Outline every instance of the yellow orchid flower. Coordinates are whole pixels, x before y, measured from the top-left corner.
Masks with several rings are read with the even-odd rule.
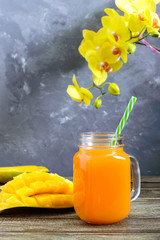
[[[119,39],[125,41],[129,39],[130,37],[130,32],[128,28],[128,23],[125,18],[124,16],[120,16],[115,10],[107,8],[107,9],[103,10],[110,16],[106,16],[102,17],[102,25],[108,29],[115,39],[116,43]]]
[[[83,30],[83,36],[84,38],[81,43],[78,49],[81,55],[85,58],[86,58],[86,54],[90,51],[95,51],[95,52],[107,41],[107,37],[108,38],[106,29],[102,28],[100,28],[98,32],[96,32],[88,30]]]
[[[116,59],[117,62],[121,57],[124,63],[128,62],[127,61],[127,48],[128,42],[126,42],[120,39],[117,41],[115,41],[115,39],[113,35],[110,35],[109,40],[111,42],[109,42],[105,45],[104,43],[104,48],[106,48],[106,45],[110,45],[111,46],[109,46],[107,51],[109,51],[111,47],[111,51],[112,55],[114,55]],[[111,59],[110,62],[114,62],[112,60],[113,56],[109,58]]]
[[[124,41],[119,38],[120,39],[116,40],[115,35],[112,34],[110,30],[106,28],[107,33],[108,37],[108,42],[105,42],[99,51],[103,52],[107,51],[107,55],[108,55],[110,59],[109,62],[112,63],[119,60],[121,57],[125,64],[127,61],[127,52],[126,47],[127,49],[128,42]]]
[[[157,33],[160,28],[160,19],[157,14],[153,12],[148,9],[147,8],[146,13],[145,11],[148,20],[147,25],[147,30],[149,33],[155,31],[157,31]]]
[[[132,32],[132,36],[137,35],[140,33],[143,34],[147,27],[148,34],[154,31],[156,31],[158,33],[159,28],[160,30],[160,20],[157,14],[153,12],[148,9],[146,9],[143,15],[143,18],[136,18],[138,17],[134,14],[125,14],[125,16],[128,21],[128,27]],[[135,39],[134,39],[135,41],[137,40]],[[143,28],[143,32],[142,30]],[[145,20],[142,20],[143,19]]]
[[[106,81],[107,77],[107,74],[105,70],[101,70],[101,76],[99,75],[95,75],[93,72],[93,82],[98,86],[102,84],[102,83]],[[108,65],[107,64],[105,61],[103,67],[105,68],[107,66],[109,71],[107,72],[112,73],[119,70],[122,66],[123,64],[120,60],[115,63],[112,63]],[[95,72],[94,66],[92,66],[93,71]]]
[[[120,39],[118,35],[116,34],[114,26],[113,25],[113,29],[106,27],[101,28],[97,33],[93,32],[94,31],[84,30],[82,35],[86,38],[83,39],[79,48],[79,51],[84,58],[88,61],[88,56],[91,54],[95,53],[103,55],[104,56],[100,58],[106,58],[106,54],[107,56],[107,62],[108,62],[112,63],[117,61],[121,57],[126,64],[127,60],[127,52],[126,48],[128,43]],[[128,28],[127,30],[123,30],[128,33],[126,35],[126,39],[129,39],[130,35]],[[118,26],[117,24],[116,28],[119,34],[121,32],[117,29],[121,26]],[[113,10],[113,14],[117,14]],[[104,73],[103,75],[103,79],[105,79]],[[118,21],[116,18],[116,22]],[[110,26],[112,25],[111,23]]]
[[[105,82],[107,78],[107,74],[104,69],[103,71],[102,69],[101,73],[101,77],[100,75],[95,75],[93,72],[93,82],[98,86]],[[123,64],[120,60],[115,63],[109,64],[108,70],[109,68],[110,72],[109,70],[110,73],[117,71],[122,67]],[[106,64],[108,63],[104,62],[104,67],[108,65]],[[94,70],[96,69],[92,70],[95,72]]]
[[[106,16],[102,17],[102,25],[108,29],[113,36],[116,42],[120,41],[118,40],[127,41],[128,43],[132,42],[136,42],[138,39],[139,38],[134,38],[130,40],[130,31],[132,32],[132,36],[137,36],[141,31],[141,35],[145,30],[145,26],[146,24],[134,15],[125,13],[125,15],[124,16],[120,16],[115,10],[107,8],[107,9],[103,10],[110,16]]]
[[[80,88],[76,80],[75,75],[73,75],[72,82],[74,83],[74,87],[73,85],[69,85],[67,89],[67,92],[70,97],[74,100],[78,102],[82,102],[84,101],[86,105],[90,105],[90,102],[93,97],[92,93],[87,89],[82,87]]]
[[[154,12],[156,11],[156,5],[155,0],[115,0],[115,3],[118,8],[123,11],[130,14],[131,13],[137,13],[135,14],[139,13],[143,18],[143,12],[147,9],[149,9]]]
[[[143,21],[142,21],[133,14],[127,14],[126,12],[124,16],[125,18],[128,23],[128,30],[129,28],[132,33],[133,38],[134,36],[138,36],[140,33],[143,34],[145,32],[146,28],[146,23]],[[136,38],[134,38],[127,42],[136,42],[138,39],[138,37]]]
[[[93,82],[98,86],[105,82],[107,78],[107,73],[104,71],[102,71],[100,77],[98,74],[98,76],[93,73]]]
[[[96,85],[101,85],[107,78],[107,73],[112,72],[119,70],[122,66],[123,64],[119,59],[118,50],[117,50],[108,42],[107,42],[96,52],[89,52],[86,58],[88,62],[89,69],[93,72],[93,80]],[[114,50],[116,54],[113,54],[112,51]]]
[[[143,29],[146,25],[147,30],[149,33],[153,31],[158,31],[160,27],[160,21],[158,15],[155,13],[156,9],[156,1],[154,0],[116,0],[115,2],[118,8],[130,15],[131,13],[131,22],[129,21],[130,22],[129,25],[130,30],[134,32],[137,32],[136,28],[137,29],[139,26],[138,32],[140,32],[140,28],[142,27]],[[134,26],[134,22],[136,23]]]
[[[96,32],[84,29],[82,34],[84,38],[81,43],[78,49],[81,55],[85,58],[86,52],[92,50],[92,51],[95,50],[96,52],[97,45],[96,47],[97,43],[96,44],[94,40],[96,35]]]

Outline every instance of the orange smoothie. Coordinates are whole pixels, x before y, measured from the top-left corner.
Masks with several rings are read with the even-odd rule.
[[[73,162],[73,171],[74,193],[74,207],[77,214],[81,219],[87,222],[99,224],[112,223],[120,221],[129,215],[130,210],[131,186],[130,184],[131,180],[130,159],[128,155],[123,151],[123,147],[112,149],[86,149],[80,148],[79,152],[75,154]]]

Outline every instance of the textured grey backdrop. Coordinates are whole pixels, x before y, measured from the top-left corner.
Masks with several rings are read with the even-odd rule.
[[[78,133],[85,131],[114,131],[132,94],[138,98],[136,105],[124,131],[125,145],[125,150],[138,158],[143,175],[160,175],[160,126],[159,122],[160,118],[160,56],[144,47],[138,48],[136,53],[128,57],[128,63],[115,74],[111,74],[109,80],[118,83],[122,92],[117,98],[107,94],[103,99],[103,105],[98,111],[92,107],[79,107],[77,103],[71,100],[66,93],[67,84],[71,84],[72,74],[76,74],[79,84],[87,87],[91,85],[91,74],[84,59],[80,56],[77,49],[82,39],[82,28],[96,30],[101,27],[100,17],[104,14],[103,9],[107,7],[114,7],[114,1],[110,0],[30,0],[0,0],[0,124],[0,166],[7,166],[29,164],[45,165],[52,171],[67,176],[72,175],[72,160],[74,153],[78,150],[77,145]],[[160,46],[159,39],[155,43]]]

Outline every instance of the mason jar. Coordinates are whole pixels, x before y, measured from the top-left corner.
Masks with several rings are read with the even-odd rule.
[[[136,158],[124,152],[123,136],[105,132],[87,132],[85,133],[81,133],[79,139],[79,151],[74,155],[73,164],[73,173],[74,195],[74,207],[77,214],[81,219],[88,223],[105,224],[118,222],[127,217],[130,213],[131,201],[135,200],[140,195],[140,171],[138,162]],[[131,175],[132,177],[132,190],[131,187]]]

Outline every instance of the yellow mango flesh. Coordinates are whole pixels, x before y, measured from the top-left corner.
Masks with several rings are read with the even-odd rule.
[[[21,207],[29,207],[48,208],[68,208],[73,207],[73,195],[67,194],[40,194],[30,197],[18,197],[18,196],[6,193],[0,193],[0,211],[2,211],[10,208]]]
[[[33,172],[37,171],[48,172],[50,171],[45,167],[41,166],[28,165],[24,166],[20,166],[6,167],[0,167],[0,183],[3,184],[13,179],[13,177],[14,177],[25,172]]]
[[[73,183],[67,179],[63,178],[56,174],[41,172],[34,172],[30,173],[24,173],[16,177],[11,181],[0,187],[1,190],[8,193],[13,193],[18,195],[29,196],[42,193],[50,193],[57,194],[55,193],[62,194],[72,194],[73,192]]]
[[[0,195],[0,211],[11,208],[18,207],[27,207],[60,208],[64,208],[73,207],[73,183],[67,179],[62,177],[57,174],[53,174],[42,172],[32,172],[30,173],[24,173],[15,177],[10,181],[4,185],[0,187],[1,190]]]

